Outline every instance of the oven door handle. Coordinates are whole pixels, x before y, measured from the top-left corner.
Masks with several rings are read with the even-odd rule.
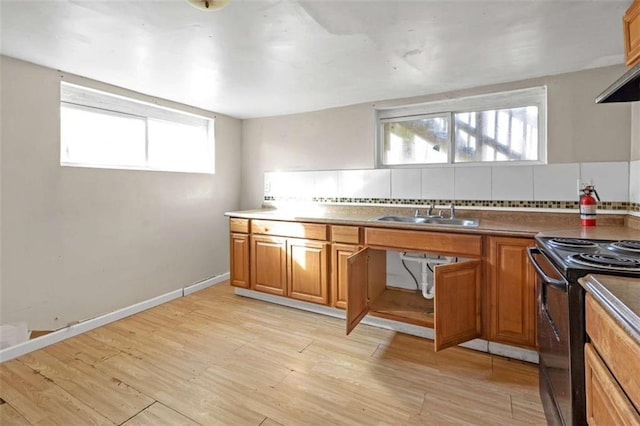
[[[558,289],[566,292],[568,287],[568,282],[564,278],[560,279],[555,279],[548,276],[543,270],[535,259],[533,254],[539,254],[546,257],[540,250],[538,247],[527,247],[527,253],[529,258],[534,267],[545,284],[547,284]],[[549,262],[550,266],[561,276],[563,275]]]

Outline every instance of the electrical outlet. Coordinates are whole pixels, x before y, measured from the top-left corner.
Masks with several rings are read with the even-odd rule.
[[[582,190],[589,186],[593,185],[593,182],[591,178],[578,178],[577,181],[577,190],[578,196],[582,195]]]

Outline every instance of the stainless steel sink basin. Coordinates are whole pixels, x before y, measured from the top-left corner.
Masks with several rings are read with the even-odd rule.
[[[410,216],[383,216],[376,219],[377,221],[406,223],[415,224],[436,224],[449,226],[472,227],[476,227],[479,225],[479,221],[475,219],[454,218],[428,217],[418,216],[414,217]]]
[[[380,221],[396,222],[411,223],[426,223],[424,222],[428,219],[427,218],[421,217],[399,216],[385,216],[378,218],[375,220]]]

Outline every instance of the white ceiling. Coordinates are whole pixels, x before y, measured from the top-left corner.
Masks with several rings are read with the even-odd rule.
[[[199,11],[182,0],[0,0],[1,48],[2,54],[141,92],[241,118],[286,114],[379,100],[408,97],[623,63],[621,18],[632,0],[569,1],[561,0],[503,0],[499,1],[391,0],[232,0],[226,8],[213,12]]]

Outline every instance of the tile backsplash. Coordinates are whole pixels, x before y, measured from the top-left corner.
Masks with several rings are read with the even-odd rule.
[[[557,164],[539,165],[533,166],[534,200],[538,201],[551,200],[572,200],[577,199],[577,180],[580,176],[580,164],[576,163],[567,163],[565,164]]]
[[[583,163],[580,165],[581,173],[581,178],[592,178],[599,196],[602,201],[629,201],[629,162],[604,162],[602,163]]]
[[[525,166],[449,166],[418,168],[277,172],[264,173],[264,200],[273,201],[283,200],[354,203],[399,204],[422,204],[425,200],[446,202],[455,201],[468,206],[493,206],[539,208],[569,208],[577,202],[577,179],[589,180],[594,184],[603,203],[602,208],[640,210],[640,161],[624,162],[574,163]]]
[[[338,172],[338,196],[342,198],[391,198],[391,169],[375,169],[373,170],[342,170]]]

